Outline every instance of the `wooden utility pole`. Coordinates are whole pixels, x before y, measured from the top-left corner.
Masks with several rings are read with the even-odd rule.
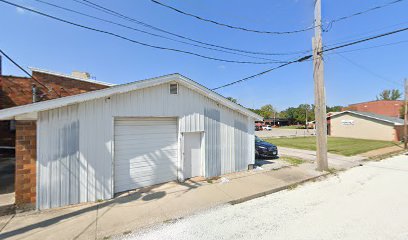
[[[405,79],[405,96],[404,113],[404,148],[407,149],[408,131],[408,126],[407,128],[408,120],[408,79]]]
[[[322,171],[328,170],[327,151],[327,125],[326,102],[325,92],[324,77],[324,71],[322,35],[321,7],[321,0],[315,0],[315,35],[312,41],[313,43],[314,84],[315,106],[315,112],[316,134],[317,140],[316,144],[317,166],[317,170]]]

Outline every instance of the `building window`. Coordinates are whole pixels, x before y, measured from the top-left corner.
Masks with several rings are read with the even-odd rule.
[[[178,84],[176,83],[174,84],[170,84],[170,94],[178,94]]]

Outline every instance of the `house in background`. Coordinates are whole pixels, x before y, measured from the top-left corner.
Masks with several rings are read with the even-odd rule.
[[[21,165],[23,171],[19,172],[18,179],[24,179],[24,185],[18,194],[22,196],[20,204],[34,205],[38,209],[45,209],[79,203],[113,198],[116,194],[124,191],[174,180],[182,180],[197,176],[210,177],[245,170],[255,161],[254,122],[262,117],[191,80],[178,74],[173,74],[76,95],[16,107],[0,111],[0,120],[16,120],[16,129],[21,131],[22,135],[17,135],[17,149],[25,149],[17,158],[17,166]],[[19,141],[20,137],[30,141]]]
[[[329,127],[330,128],[329,132],[331,136],[337,137],[341,137],[365,139],[392,141],[400,141],[403,136],[403,128],[404,120],[396,117],[391,117],[383,115],[366,112],[352,111],[344,111],[330,116],[328,117]]]
[[[62,74],[40,69],[31,68],[33,78],[4,75],[0,75],[0,110],[30,104],[34,101],[38,102],[87,92],[107,88],[114,85],[112,84],[96,81],[89,78],[89,74],[80,72],[75,72],[71,75]],[[24,165],[29,164],[36,159],[32,157],[30,159],[26,153],[31,151],[22,147],[22,142],[31,141],[35,142],[36,136],[35,132],[28,133],[24,128],[17,127],[15,120],[0,121],[0,194],[7,194],[8,198],[10,202],[1,201],[0,206],[4,206],[9,210],[14,203],[23,203],[36,196],[24,194],[26,189],[34,184],[27,173],[36,174],[25,168]],[[16,197],[14,201],[13,191],[16,191]],[[17,149],[15,147],[17,140]],[[2,211],[0,210],[0,216]]]
[[[400,117],[400,110],[403,106],[404,102],[401,100],[378,100],[374,101],[371,101],[353,104],[351,104],[347,107],[343,108],[342,111],[346,111],[348,110],[352,111],[365,112],[370,112],[370,113],[382,115],[392,117],[396,117],[396,118]]]

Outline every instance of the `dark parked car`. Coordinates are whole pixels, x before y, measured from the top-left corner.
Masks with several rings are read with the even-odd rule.
[[[255,157],[258,158],[277,158],[278,152],[278,150],[276,146],[263,140],[256,136],[255,137]]]

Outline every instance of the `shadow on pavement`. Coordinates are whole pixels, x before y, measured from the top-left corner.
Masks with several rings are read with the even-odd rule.
[[[4,233],[0,233],[0,239],[5,239],[31,231],[31,230],[45,228],[51,226],[60,222],[92,211],[96,211],[99,209],[107,207],[109,208],[102,216],[108,212],[114,206],[127,203],[141,199],[141,200],[146,201],[150,201],[162,198],[166,196],[166,191],[153,192],[154,189],[159,187],[165,184],[165,183],[138,189],[132,192],[119,195],[115,198],[92,206],[86,207],[82,209],[45,220]],[[187,191],[198,187],[193,181],[193,185],[188,183],[178,183],[189,188]],[[85,229],[77,236],[72,239],[78,238],[81,235],[90,227],[95,223],[97,219],[95,219],[92,223],[85,227]],[[59,210],[55,209],[54,212]],[[145,195],[142,197],[143,193]]]

